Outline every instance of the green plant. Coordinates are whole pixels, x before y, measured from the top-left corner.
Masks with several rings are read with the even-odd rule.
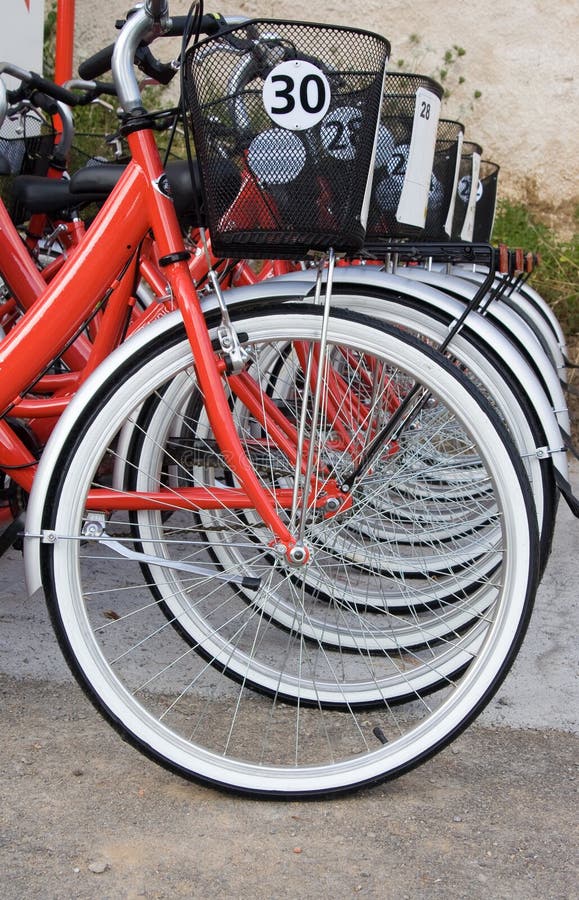
[[[545,224],[524,204],[503,200],[499,201],[493,233],[493,243],[507,243],[510,247],[521,247],[528,251],[540,254],[540,263],[532,275],[531,283],[552,306],[566,334],[571,335],[579,333],[579,228],[571,239],[563,239],[551,228]],[[575,211],[575,221],[579,223],[579,205]]]
[[[57,17],[56,0],[51,0],[45,10],[43,38],[43,74],[48,78],[52,78],[54,74],[55,60],[56,25]]]

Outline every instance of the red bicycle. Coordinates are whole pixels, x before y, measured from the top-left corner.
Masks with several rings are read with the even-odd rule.
[[[522,640],[536,587],[537,529],[528,483],[513,447],[487,403],[446,359],[403,332],[347,310],[334,311],[320,280],[313,304],[275,304],[262,286],[242,304],[218,303],[204,314],[191,279],[188,257],[151,129],[131,68],[135,49],[168,25],[166,3],[152,0],[126,21],[112,63],[132,159],[77,250],[0,344],[0,465],[20,491],[32,490],[26,523],[25,558],[29,588],[44,587],[55,631],[74,674],[100,711],[140,750],[185,775],[246,792],[292,796],[337,792],[400,774],[439,750],[475,717],[504,678]],[[324,144],[318,140],[326,113],[355,102],[378,116],[387,43],[374,35],[326,26],[251,21],[196,44],[182,60],[191,78],[226,45],[261,61],[256,78],[287,76],[289,62],[329,94],[296,94],[316,119],[303,129],[318,168]],[[9,420],[109,289],[114,291],[150,232],[178,311],[140,330],[102,363],[74,396],[53,432],[37,469],[35,456]],[[324,241],[336,222],[330,208],[323,217]],[[272,104],[264,99],[265,130],[271,130]],[[322,178],[316,209],[331,196]],[[308,234],[299,243],[305,251],[318,242]],[[212,104],[224,79],[202,104]],[[365,173],[373,157],[371,131]],[[288,228],[292,255],[297,233]]]

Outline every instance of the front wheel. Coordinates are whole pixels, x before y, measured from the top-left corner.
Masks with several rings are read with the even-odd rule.
[[[45,503],[43,525],[55,538],[41,545],[43,580],[54,627],[74,674],[100,711],[139,749],[178,772],[236,790],[273,796],[302,796],[343,791],[400,774],[441,749],[478,714],[508,672],[526,627],[536,586],[537,533],[529,487],[512,447],[487,404],[451,365],[405,333],[345,311],[330,316],[326,362],[316,371],[321,312],[303,304],[235,313],[235,325],[249,356],[245,373],[225,379],[232,413],[248,456],[285,522],[300,522],[311,557],[307,566],[292,566],[254,510],[242,501],[235,478],[212,434],[182,326],[176,324],[124,362],[91,396],[77,415],[55,465]],[[347,503],[335,503],[336,488],[354,470],[364,448],[416,387],[427,389],[425,402],[357,479]],[[303,453],[313,444],[314,466],[308,503],[292,504],[297,433],[301,428]],[[306,371],[322,380],[320,412],[314,428]],[[207,500],[204,508],[187,508],[189,489],[201,488]],[[108,504],[99,501],[95,489],[107,490]],[[454,511],[455,533],[447,527]]]

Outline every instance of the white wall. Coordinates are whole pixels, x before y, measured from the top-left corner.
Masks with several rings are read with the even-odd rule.
[[[11,62],[23,68],[41,72],[42,62],[44,10],[45,0],[0,0],[0,6],[5,14],[0,32],[0,60]]]

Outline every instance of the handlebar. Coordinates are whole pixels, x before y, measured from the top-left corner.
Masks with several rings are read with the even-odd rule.
[[[81,79],[92,80],[109,71],[110,71],[113,51],[115,45],[111,44],[97,52],[79,65],[78,70]]]
[[[83,105],[90,102],[97,97],[103,95],[116,96],[116,90],[114,84],[107,82],[101,82],[93,80],[75,79],[71,79],[65,83],[64,87],[71,91],[85,91],[84,95],[78,98],[77,105]]]
[[[7,91],[7,97],[9,102],[17,102],[30,94],[30,89],[38,90],[43,94],[57,101],[70,105],[76,105],[78,99],[71,92],[38,74],[32,71],[28,71],[10,63],[0,63],[0,74],[5,73],[16,78],[24,85],[26,85],[26,92],[22,87],[12,91]]]
[[[114,85],[96,82],[85,82],[77,80],[69,81],[63,86],[57,84],[33,71],[23,69],[13,64],[4,62],[0,64],[0,74],[5,73],[12,76],[22,82],[18,88],[5,91],[8,104],[15,104],[24,100],[28,100],[34,105],[53,115],[59,112],[57,105],[75,106],[87,104],[101,94],[116,94]],[[85,94],[74,93],[72,89],[83,89]]]
[[[0,78],[0,126],[12,107],[13,113],[33,108],[41,110],[52,117],[58,116],[60,120],[60,139],[54,150],[54,157],[56,161],[66,160],[70,151],[74,135],[74,125],[70,107],[89,103],[98,95],[104,93],[114,93],[114,86],[93,82],[70,81],[64,86],[60,86],[32,71],[28,71],[10,63],[0,63],[0,74],[5,73],[20,80],[20,86],[12,90],[7,89],[4,83]],[[79,95],[72,90],[83,90],[85,94]]]
[[[161,83],[167,83],[176,74],[176,70],[169,64],[164,64],[155,59],[146,46],[140,46],[136,52],[136,64],[145,74]],[[81,78],[91,80],[97,78],[111,70],[113,53],[116,45],[113,43],[97,52],[80,64],[78,70]],[[225,21],[220,14],[206,14],[201,17],[200,32],[207,35],[216,34],[223,25]],[[168,19],[162,35],[169,37],[178,37],[183,35],[189,18],[185,16],[176,16]],[[126,22],[117,22],[117,27],[122,27]]]
[[[158,21],[167,16],[168,10],[167,0],[146,0],[146,11],[154,21]]]
[[[156,59],[147,45],[160,35],[180,37],[189,26],[190,16],[167,17],[167,0],[147,0],[145,5],[132,11],[125,22],[116,24],[122,29],[116,43],[99,51],[79,66],[80,79],[74,79],[61,86],[54,83],[34,72],[25,70],[10,63],[0,63],[0,73],[5,72],[17,78],[22,83],[17,90],[0,93],[0,114],[4,100],[6,105],[22,102],[40,107],[51,115],[60,114],[62,121],[71,119],[70,110],[59,110],[63,104],[74,107],[88,103],[101,94],[116,94],[125,113],[143,109],[140,92],[133,68],[134,61],[150,78],[162,83],[168,83],[178,71],[178,67],[171,63],[165,64]],[[247,21],[246,17],[237,16],[229,17],[227,21],[219,14],[204,14],[199,21],[199,32],[208,35],[215,35],[225,27],[238,22]],[[93,79],[112,68],[114,84],[99,83]],[[85,92],[79,96],[78,90]]]
[[[2,124],[6,116],[7,111],[8,107],[8,103],[6,93],[6,88],[4,83],[0,78],[0,125]]]

